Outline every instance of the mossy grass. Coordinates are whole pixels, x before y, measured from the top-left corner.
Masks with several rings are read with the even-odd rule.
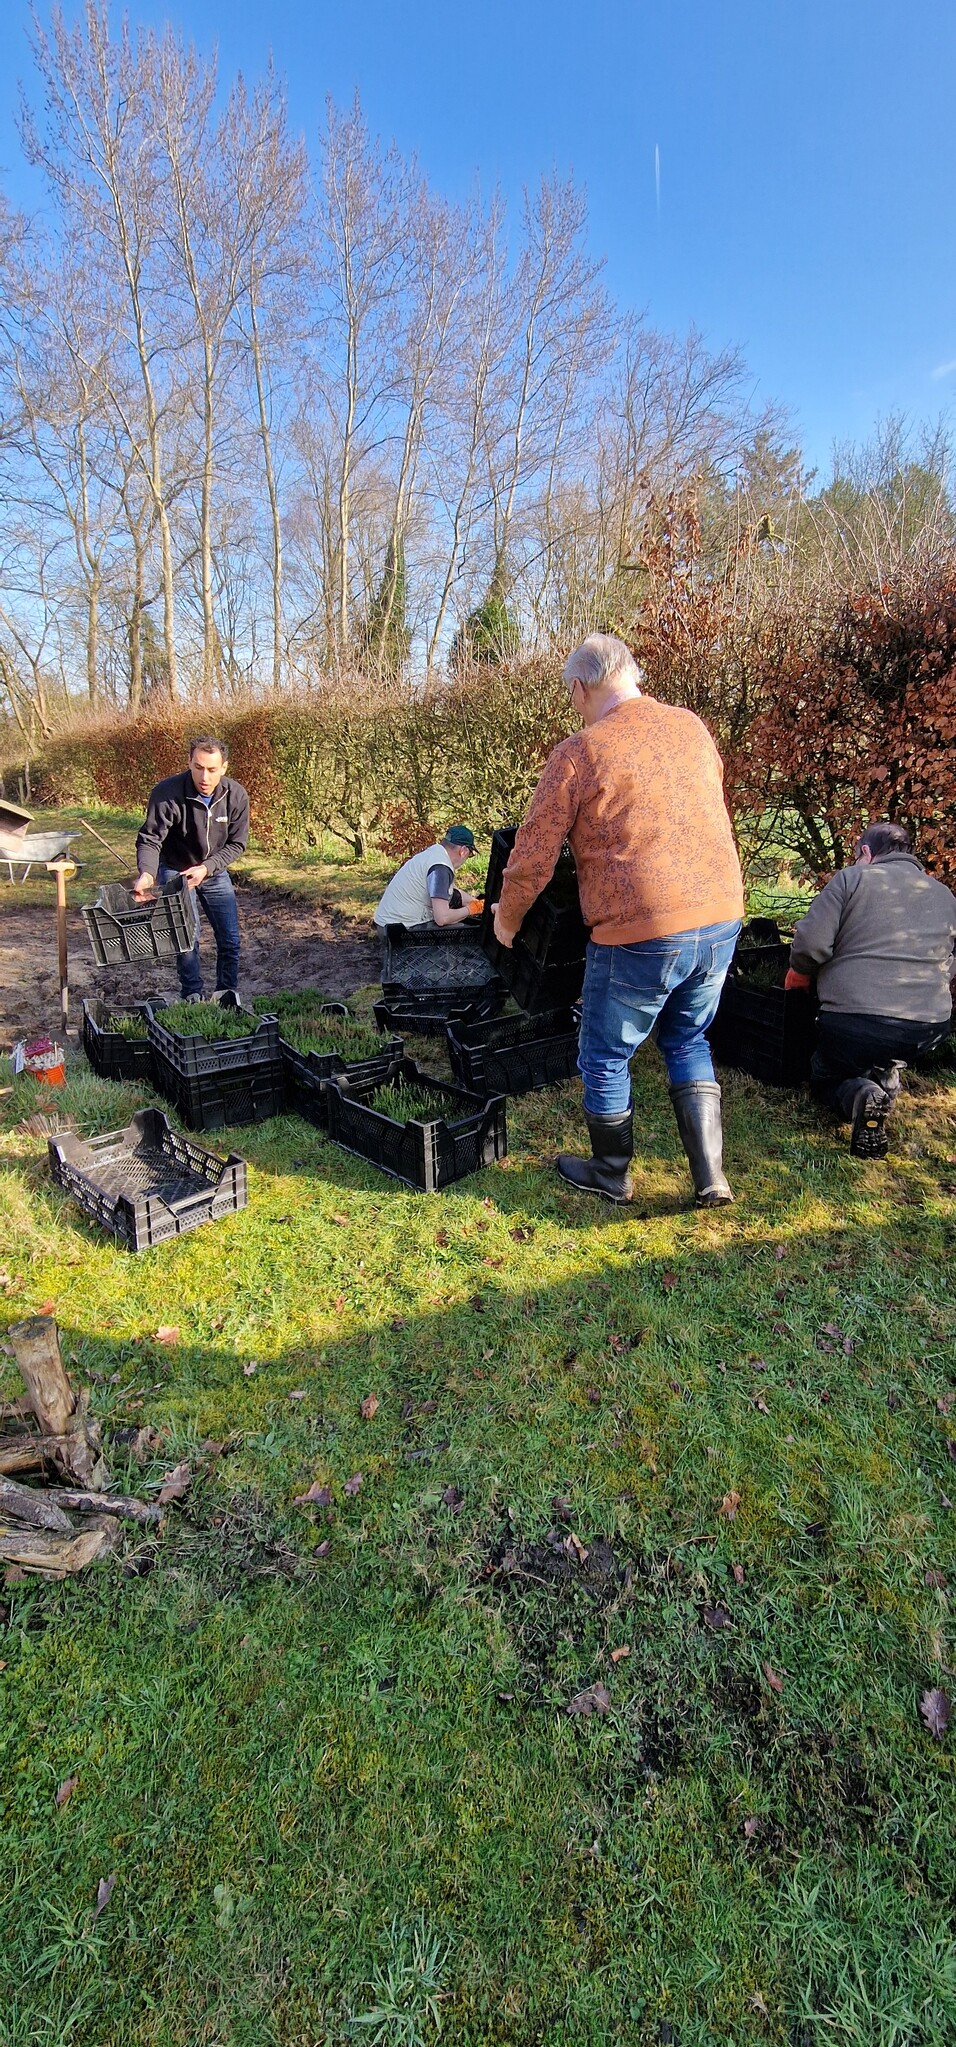
[[[859,1161],[810,1100],[721,1072],[733,1208],[696,1213],[656,1050],[635,1059],[636,1202],[618,1211],[573,1193],[551,1170],[553,1152],[587,1150],[577,1086],[509,1102],[509,1157],[436,1196],[406,1192],[293,1116],[227,1135],[251,1166],[246,1211],[135,1260],[118,1251],[49,1183],[43,1138],[24,1125],[48,1094],[0,1071],[0,1324],[52,1305],[72,1374],[89,1389],[118,1485],[150,1498],[181,1461],[193,1479],[159,1535],[126,1534],[117,1559],[74,1581],[0,1583],[0,2039],[5,2047],[343,2047],[362,2038],[433,2043],[490,2047],[935,2047],[956,2037],[952,1948],[953,1732],[935,1741],[919,1715],[924,1689],[953,1690],[956,1092],[939,1077],[908,1076],[886,1164]],[[74,1057],[55,1107],[89,1131],[120,1127],[149,1091],[97,1080]],[[12,1360],[0,1353],[0,1400],[21,1392]],[[567,1710],[600,1683],[608,1710]]]

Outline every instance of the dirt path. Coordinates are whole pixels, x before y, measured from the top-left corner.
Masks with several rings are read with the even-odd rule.
[[[291,896],[241,883],[237,887],[242,935],[240,990],[251,995],[287,986],[315,985],[339,1000],[381,977],[381,942],[367,934],[366,928],[335,911],[302,902]],[[51,890],[49,907],[18,906],[14,888],[0,890],[0,1049],[8,1050],[14,1038],[35,1030],[52,1030],[60,1020],[54,898]],[[72,1024],[79,1026],[84,996],[119,1002],[148,999],[151,994],[176,992],[174,962],[150,970],[139,967],[97,969],[78,907],[70,909],[68,919]],[[207,993],[214,987],[215,950],[209,925],[201,916],[201,947]]]

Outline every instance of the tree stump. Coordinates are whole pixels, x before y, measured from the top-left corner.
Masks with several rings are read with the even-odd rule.
[[[67,1478],[89,1491],[102,1492],[110,1480],[103,1457],[99,1429],[88,1417],[86,1395],[76,1397],[62,1361],[56,1324],[51,1316],[36,1316],[14,1325],[7,1331],[14,1355],[27,1389],[30,1405],[45,1439],[42,1452]]]

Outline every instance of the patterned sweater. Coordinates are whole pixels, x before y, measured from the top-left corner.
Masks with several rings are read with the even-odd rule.
[[[515,930],[552,875],[563,841],[568,838],[574,854],[583,916],[598,944],[629,944],[739,918],[743,909],[741,875],[730,822],[723,797],[721,759],[705,727],[695,715],[644,695],[623,700],[596,723],[560,742],[546,763],[506,869],[501,892],[501,916],[507,928]]]

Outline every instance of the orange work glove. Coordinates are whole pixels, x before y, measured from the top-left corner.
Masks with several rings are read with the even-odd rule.
[[[811,976],[801,973],[791,967],[786,974],[784,985],[785,991],[800,990],[809,990],[811,986]]]
[[[468,906],[470,916],[479,916],[483,914],[484,906],[484,898],[474,898]]]

